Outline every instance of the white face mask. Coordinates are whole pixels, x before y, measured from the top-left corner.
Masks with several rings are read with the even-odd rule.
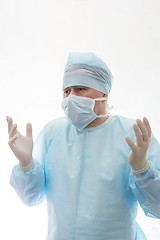
[[[70,122],[79,129],[83,129],[84,128],[90,123],[97,118],[105,117],[108,116],[108,113],[101,115],[96,115],[94,111],[93,111],[95,103],[95,101],[100,101],[109,99],[108,98],[108,97],[92,99],[93,98],[77,96],[73,94],[70,94],[68,97],[63,99],[62,103],[62,107]]]

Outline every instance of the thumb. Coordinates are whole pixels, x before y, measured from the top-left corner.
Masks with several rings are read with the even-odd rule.
[[[129,136],[125,136],[125,139],[127,143],[132,150],[133,152],[135,148],[136,147],[134,143],[130,138]]]
[[[31,137],[32,137],[32,127],[31,123],[27,123],[26,128],[26,136]]]

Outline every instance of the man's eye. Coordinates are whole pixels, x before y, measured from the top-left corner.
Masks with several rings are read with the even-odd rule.
[[[67,90],[63,92],[65,93],[63,94],[68,94],[69,92],[69,90]]]
[[[83,88],[78,88],[79,91],[86,90]]]

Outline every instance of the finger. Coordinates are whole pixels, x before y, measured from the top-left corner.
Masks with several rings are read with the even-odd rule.
[[[12,118],[8,117],[7,119],[8,125],[8,134],[9,134],[13,125],[13,121]]]
[[[148,132],[145,126],[141,120],[139,119],[137,119],[137,124],[140,130],[142,135],[142,139],[146,142],[148,141]]]
[[[134,142],[127,136],[125,136],[125,139],[127,143],[132,150],[133,152],[135,150],[136,146]]]
[[[136,125],[138,124],[134,124],[133,127],[136,137],[136,142],[138,146],[142,146],[143,142],[142,135],[138,126]]]
[[[31,137],[32,137],[32,127],[31,123],[28,123],[26,126],[26,136]]]
[[[16,140],[19,136],[18,132],[17,134],[16,134],[11,138],[10,139],[8,142],[9,146],[12,148],[13,145]]]
[[[149,138],[150,136],[151,138],[151,127],[147,118],[145,116],[143,119],[143,122],[147,130]]]
[[[13,137],[17,132],[17,124],[14,124],[9,134],[9,139]]]

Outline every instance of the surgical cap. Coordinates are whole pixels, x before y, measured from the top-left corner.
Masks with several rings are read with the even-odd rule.
[[[89,52],[71,52],[68,57],[68,59],[64,70],[63,85],[63,90],[67,88],[67,87],[76,86],[84,86],[95,89],[108,95],[110,92],[112,85],[113,77],[109,69],[105,63],[98,57],[93,53]]]

